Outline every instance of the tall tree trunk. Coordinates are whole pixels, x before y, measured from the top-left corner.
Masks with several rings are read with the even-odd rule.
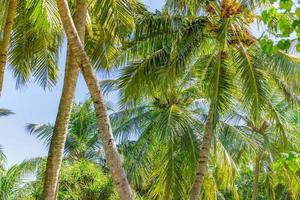
[[[7,62],[7,55],[9,47],[10,37],[12,30],[13,25],[15,16],[16,16],[17,2],[17,0],[10,0],[8,6],[7,15],[4,30],[3,34],[3,38],[1,46],[0,57],[0,96],[2,92],[5,67]]]
[[[68,45],[66,66],[65,70],[64,83],[63,87],[54,129],[51,143],[48,155],[45,177],[44,182],[44,188],[43,192],[42,199],[47,200],[52,200],[56,199],[58,188],[59,176],[61,164],[62,162],[65,143],[68,131],[68,124],[76,87],[79,71],[79,67],[69,45]],[[87,7],[84,0],[77,0],[76,5],[76,15],[75,24],[81,41],[84,41],[85,29],[86,16],[87,12]]]
[[[67,0],[57,0],[57,4],[61,19],[72,51],[77,59],[77,62],[80,63],[80,67],[89,90],[93,101],[96,113],[97,121],[100,129],[99,131],[103,144],[105,155],[113,178],[115,182],[118,193],[121,200],[133,200],[133,194],[126,176],[124,169],[123,170],[121,159],[116,146],[112,133],[110,122],[101,89],[98,81],[97,80],[92,66],[81,42],[73,22],[68,5]]]
[[[260,172],[260,159],[259,155],[257,155],[255,161],[255,167],[254,176],[253,189],[252,200],[256,200],[257,199],[258,191],[259,176]]]
[[[193,200],[198,200],[203,182],[205,173],[207,169],[207,164],[209,159],[210,149],[212,141],[213,133],[213,115],[212,108],[210,108],[206,124],[204,136],[202,144],[200,151],[196,173],[194,181],[191,192],[190,199]]]

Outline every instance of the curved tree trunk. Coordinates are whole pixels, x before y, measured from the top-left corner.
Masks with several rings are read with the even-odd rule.
[[[258,191],[259,176],[260,172],[260,158],[257,154],[255,161],[255,165],[254,178],[253,187],[252,200],[256,200],[257,199]]]
[[[3,34],[3,38],[1,46],[0,57],[0,96],[2,92],[5,67],[7,62],[7,55],[9,47],[10,37],[11,34],[14,21],[14,19],[16,15],[17,4],[17,0],[10,0],[9,3],[8,7],[6,20]]]
[[[105,155],[113,178],[115,182],[118,193],[121,200],[133,200],[133,195],[130,186],[123,168],[120,156],[117,150],[116,143],[115,145],[110,123],[101,89],[99,84],[94,73],[92,66],[81,42],[73,22],[68,5],[67,0],[57,0],[57,4],[62,22],[63,22],[64,28],[67,35],[70,46],[71,49],[77,59],[77,62],[81,64],[80,67],[89,90],[93,101],[96,113],[97,121],[100,129],[99,133],[101,137],[103,144]]]
[[[206,124],[204,136],[202,144],[200,151],[196,173],[194,181],[191,192],[190,199],[193,200],[198,200],[203,182],[205,173],[207,169],[207,165],[209,158],[210,149],[212,141],[213,133],[213,113],[210,107]]]
[[[79,71],[79,67],[70,48],[68,45],[66,66],[65,70],[64,83],[63,87],[57,115],[51,143],[48,155],[47,163],[44,182],[44,188],[43,192],[42,199],[47,200],[52,200],[56,199],[58,188],[59,176],[61,164],[62,162],[65,143],[68,131],[68,123],[72,107]],[[87,7],[84,1],[80,0],[77,0],[76,8],[77,10],[76,15],[76,19],[75,24],[81,41],[84,41],[86,16],[87,11]]]

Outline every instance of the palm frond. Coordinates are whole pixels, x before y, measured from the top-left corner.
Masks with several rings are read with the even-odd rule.
[[[210,75],[209,88],[208,88],[211,105],[214,111],[213,112],[215,113],[224,111],[228,106],[230,106],[232,99],[232,94],[235,88],[232,81],[232,72],[230,68],[230,62],[223,57],[227,57],[225,52],[218,52],[218,53],[214,58],[210,64]]]
[[[252,110],[254,116],[258,116],[259,110],[265,105],[265,101],[268,97],[268,90],[266,82],[267,77],[264,71],[262,70],[261,63],[258,62],[253,55],[253,49],[241,46],[241,48],[237,50],[234,54],[235,54],[234,60],[236,64],[239,75],[241,77],[241,81],[243,81],[242,89],[243,99],[244,101],[249,103]]]
[[[27,124],[25,128],[28,133],[35,136],[38,140],[42,141],[46,146],[48,148],[50,145],[52,137],[53,131],[53,125],[49,124],[48,125],[44,124]]]
[[[0,117],[7,116],[13,114],[15,114],[11,111],[6,109],[1,109],[0,107]]]
[[[9,58],[10,66],[17,81],[17,88],[27,83],[30,79],[32,74],[35,78],[36,82],[40,84],[44,88],[51,88],[56,82],[58,78],[58,62],[59,50],[62,40],[63,32],[56,6],[55,1],[33,0],[26,2],[22,1],[18,3],[17,14],[14,26],[9,53]]]

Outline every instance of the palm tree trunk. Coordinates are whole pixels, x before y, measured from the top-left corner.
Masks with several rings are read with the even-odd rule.
[[[43,192],[42,199],[47,200],[52,200],[56,199],[58,189],[59,177],[60,169],[63,157],[64,148],[68,130],[68,124],[76,87],[79,71],[79,67],[73,54],[69,45],[68,45],[66,66],[64,79],[64,83],[61,97],[60,101],[51,143],[48,155],[45,177],[44,182],[44,188]],[[86,16],[87,11],[87,7],[84,1],[78,0],[76,3],[76,7],[77,11],[75,24],[81,41],[84,41]]]
[[[0,59],[0,96],[2,92],[5,67],[6,66],[8,49],[9,47],[10,37],[12,30],[14,19],[16,15],[17,4],[17,0],[10,0],[8,6],[7,15],[4,30],[3,34],[3,38],[1,46]]]
[[[211,107],[210,109],[206,124],[204,136],[199,156],[197,170],[196,168],[196,173],[194,181],[191,192],[190,199],[193,200],[198,200],[203,182],[205,173],[207,169],[207,165],[209,158],[210,149],[212,141],[213,133],[213,113]]]
[[[255,161],[255,169],[254,176],[253,189],[252,200],[256,200],[257,199],[258,189],[259,178],[260,170],[260,158],[257,154]]]
[[[73,22],[68,5],[67,0],[57,0],[57,4],[61,19],[63,23],[65,31],[67,35],[70,46],[71,49],[77,59],[77,62],[81,64],[80,67],[89,90],[93,101],[96,113],[97,120],[100,130],[99,134],[100,134],[103,144],[105,155],[113,178],[116,184],[117,189],[119,196],[121,200],[133,200],[133,194],[126,176],[124,169],[123,170],[121,159],[116,146],[112,133],[110,122],[101,89],[99,84],[94,73],[92,66],[81,42]]]

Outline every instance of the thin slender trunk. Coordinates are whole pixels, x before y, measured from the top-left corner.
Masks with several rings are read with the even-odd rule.
[[[7,55],[9,47],[10,37],[12,30],[13,25],[15,16],[16,16],[17,4],[17,0],[10,0],[8,6],[7,15],[4,30],[3,34],[3,38],[1,46],[0,57],[0,96],[2,92],[5,67],[7,62]]]
[[[116,147],[112,133],[110,122],[101,89],[98,81],[97,80],[92,66],[81,42],[73,22],[68,5],[67,0],[57,0],[57,4],[62,22],[63,22],[64,28],[67,35],[70,46],[71,49],[77,59],[78,63],[81,63],[80,67],[89,90],[93,101],[96,113],[97,121],[100,129],[99,133],[101,137],[103,144],[105,155],[113,178],[115,182],[118,193],[121,200],[133,200],[133,194],[126,176],[124,169],[123,170],[121,159]]]
[[[193,200],[198,200],[203,182],[205,173],[207,169],[207,165],[209,158],[210,149],[212,141],[213,133],[213,113],[210,107],[206,124],[204,136],[202,144],[200,151],[196,173],[194,181],[191,192],[190,199]]]
[[[258,191],[259,176],[260,172],[260,158],[257,154],[255,161],[255,169],[254,176],[253,189],[252,200],[256,200],[257,199]]]
[[[79,67],[70,48],[68,45],[67,55],[67,59],[64,79],[64,83],[63,87],[54,129],[51,143],[48,155],[47,164],[44,182],[44,188],[43,192],[42,199],[47,200],[55,200],[57,195],[59,180],[60,167],[62,162],[65,143],[68,131],[68,123],[71,111],[78,77],[79,71]],[[81,41],[84,41],[85,29],[85,25],[87,9],[86,4],[82,0],[78,0],[76,6],[77,11],[75,24],[79,34]]]

